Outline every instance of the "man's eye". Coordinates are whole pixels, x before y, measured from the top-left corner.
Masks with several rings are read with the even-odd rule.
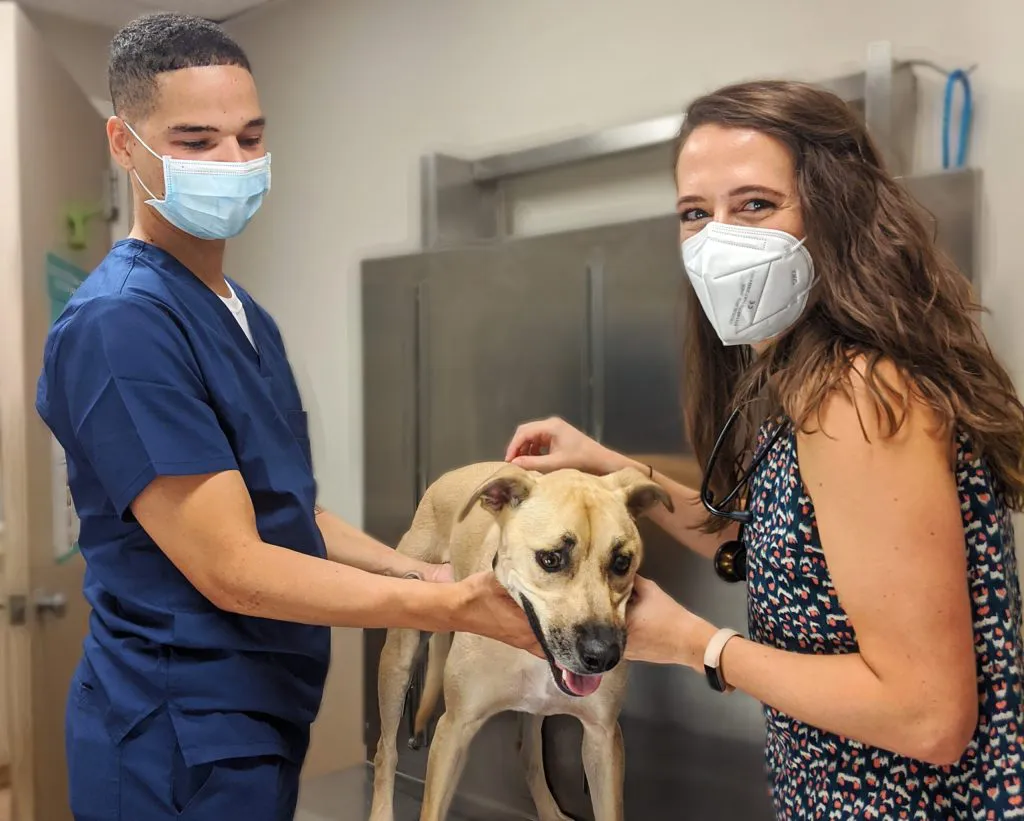
[[[564,562],[564,554],[562,550],[556,551],[538,551],[536,554],[536,559],[541,568],[547,572],[552,573],[562,569]]]
[[[614,574],[622,576],[628,572],[632,563],[632,556],[621,554],[614,558],[611,565],[611,569]]]
[[[186,141],[181,143],[183,147],[189,150],[199,150],[205,148],[207,144],[206,141]]]

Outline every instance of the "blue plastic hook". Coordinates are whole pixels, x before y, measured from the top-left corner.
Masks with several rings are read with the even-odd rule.
[[[959,139],[955,164],[955,168],[961,168],[965,165],[972,114],[972,98],[970,82],[967,73],[959,68],[949,73],[945,89],[945,97],[943,115],[942,150],[943,169],[950,169],[950,132],[953,96],[955,85],[959,82],[963,89],[963,103],[960,115]]]

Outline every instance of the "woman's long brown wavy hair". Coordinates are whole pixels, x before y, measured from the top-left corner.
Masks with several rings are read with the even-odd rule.
[[[752,129],[775,138],[788,148],[794,161],[807,245],[815,264],[816,281],[804,316],[757,357],[745,346],[723,346],[696,299],[689,299],[683,378],[687,432],[700,464],[705,466],[721,426],[735,407],[749,408],[731,441],[725,442],[708,482],[718,499],[737,485],[765,412],[784,413],[798,430],[808,430],[827,396],[838,390],[850,395],[852,362],[863,361],[865,382],[887,436],[900,429],[909,398],[886,380],[878,363],[890,361],[920,400],[930,406],[948,429],[966,432],[988,465],[1000,493],[1015,511],[1024,507],[1024,411],[1008,373],[995,358],[978,324],[979,310],[967,278],[936,245],[925,212],[888,173],[880,153],[856,113],[837,96],[810,85],[779,80],[731,85],[691,103],[675,147],[676,162],[689,134],[704,125]],[[728,521],[710,516],[704,527],[710,532],[724,528]]]

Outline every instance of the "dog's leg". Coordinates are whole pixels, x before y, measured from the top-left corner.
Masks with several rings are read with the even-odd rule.
[[[438,722],[430,749],[425,782],[425,792],[419,821],[445,821],[453,797],[464,768],[466,753],[473,739],[490,715],[471,716],[457,709],[447,709]]]
[[[542,733],[544,716],[525,713],[519,713],[520,737],[519,741],[521,758],[525,773],[527,784],[538,813],[539,821],[573,821],[562,812],[551,791],[545,775],[543,756],[543,737]]]
[[[623,821],[624,747],[620,726],[616,721],[610,724],[596,723],[584,723],[584,733],[582,749],[582,756],[592,799],[595,821]]]
[[[411,748],[418,749],[426,743],[429,724],[434,715],[443,687],[445,665],[451,645],[452,633],[440,633],[430,636],[425,684],[415,716],[413,739],[409,742]]]
[[[397,734],[402,716],[413,665],[419,644],[420,634],[416,630],[393,629],[388,631],[386,641],[380,657],[378,680],[378,694],[381,723],[381,733],[374,761],[374,785],[370,821],[394,821],[393,803],[394,784],[397,765]]]

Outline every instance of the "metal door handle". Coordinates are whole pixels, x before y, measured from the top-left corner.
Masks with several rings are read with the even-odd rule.
[[[67,608],[67,597],[61,593],[51,593],[37,592],[34,596],[33,601],[37,614],[42,616],[49,612],[53,614],[57,618],[64,618]]]

